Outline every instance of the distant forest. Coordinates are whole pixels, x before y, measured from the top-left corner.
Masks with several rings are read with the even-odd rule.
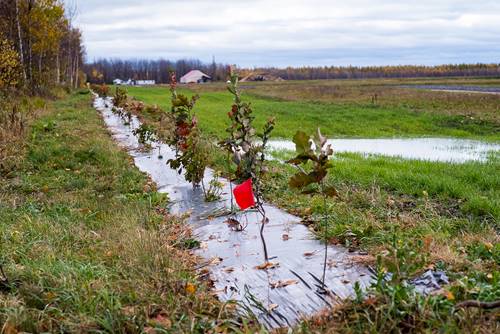
[[[455,64],[432,66],[401,65],[395,66],[369,66],[363,67],[351,66],[343,67],[335,66],[313,67],[297,67],[277,68],[273,67],[248,69],[243,68],[239,70],[242,77],[246,77],[250,80],[276,80],[280,78],[286,80],[348,79],[383,78],[439,77],[456,76],[475,76],[500,77],[500,64],[479,64]],[[89,81],[93,83],[111,83],[115,78],[124,79],[154,80],[158,83],[169,83],[169,71],[175,71],[179,77],[194,69],[200,70],[211,76],[216,81],[226,80],[229,65],[215,62],[207,63],[194,59],[188,59],[175,61],[163,60],[135,60],[101,59],[84,65],[84,70]]]

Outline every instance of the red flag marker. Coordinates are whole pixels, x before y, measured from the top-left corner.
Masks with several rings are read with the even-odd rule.
[[[250,178],[234,188],[233,192],[236,202],[242,211],[255,205],[255,201],[252,186],[252,179]]]

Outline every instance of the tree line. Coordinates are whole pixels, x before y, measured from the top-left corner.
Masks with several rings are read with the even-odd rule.
[[[215,59],[210,63],[205,63],[196,59],[183,59],[175,61],[162,59],[158,60],[153,60],[139,59],[133,60],[111,59],[98,59],[84,66],[84,70],[87,76],[88,81],[92,83],[110,83],[115,79],[119,79],[126,80],[130,79],[135,80],[154,80],[158,83],[170,83],[170,72],[174,71],[179,78],[193,69],[200,70],[212,77],[214,81],[226,80],[228,75],[228,64],[215,63]]]
[[[71,25],[77,10],[64,5],[61,0],[0,0],[0,89],[4,90],[10,87],[21,88],[33,94],[44,94],[52,87],[60,85],[76,88],[86,82],[82,69],[83,65],[84,49],[80,30]]]
[[[292,67],[282,68],[256,68],[253,72],[262,73],[287,80],[306,80],[329,79],[357,79],[380,78],[401,78],[424,77],[439,77],[462,76],[500,76],[500,64],[479,64],[449,64],[433,66],[406,65],[388,66],[364,66],[366,67],[350,66],[343,67],[337,66],[311,67],[302,67],[296,68]]]
[[[393,66],[367,66],[363,67],[351,66],[296,67],[279,68],[275,67],[246,68],[239,68],[240,77],[250,76],[255,80],[274,80],[280,78],[287,80],[350,79],[389,78],[436,77],[469,76],[500,76],[500,64],[479,64],[452,64],[432,66],[405,65]],[[85,72],[89,81],[93,83],[110,83],[117,78],[124,80],[130,79],[149,80],[154,80],[158,83],[170,83],[169,71],[175,71],[179,77],[194,69],[200,70],[211,76],[214,81],[225,81],[228,77],[228,65],[220,63],[205,63],[196,59],[187,59],[175,61],[167,60],[150,60],[142,59],[132,60],[110,59],[100,59],[85,65]]]

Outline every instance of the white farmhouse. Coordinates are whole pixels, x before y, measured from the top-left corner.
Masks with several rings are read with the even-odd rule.
[[[211,81],[211,77],[204,73],[198,70],[192,70],[180,78],[179,82],[184,84],[191,83],[203,83],[209,81]]]
[[[156,83],[156,81],[154,80],[134,80],[133,85],[143,86],[146,85],[155,85]]]

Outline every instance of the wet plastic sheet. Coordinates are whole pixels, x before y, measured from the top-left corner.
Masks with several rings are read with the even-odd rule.
[[[306,226],[300,224],[300,218],[289,214],[271,205],[264,205],[270,222],[265,225],[265,236],[271,262],[278,264],[277,268],[262,270],[254,268],[264,263],[264,258],[259,232],[261,217],[255,212],[250,211],[237,217],[239,221],[248,225],[244,231],[234,231],[225,222],[228,216],[218,216],[213,214],[231,207],[229,182],[221,180],[224,184],[224,193],[221,201],[209,203],[204,201],[202,190],[196,189],[174,170],[166,166],[166,161],[174,156],[174,152],[166,145],[159,143],[153,143],[153,147],[160,147],[163,159],[159,159],[157,148],[145,153],[131,131],[141,125],[135,116],[130,125],[125,125],[119,116],[111,112],[112,100],[96,98],[94,107],[101,112],[106,123],[116,141],[128,150],[138,168],[149,175],[157,185],[160,192],[168,193],[171,202],[170,209],[173,214],[189,214],[188,221],[192,226],[195,236],[201,243],[201,248],[195,251],[203,260],[202,266],[208,269],[218,296],[222,301],[233,300],[241,302],[240,312],[251,312],[268,328],[291,326],[304,317],[312,315],[354,294],[353,287],[357,281],[363,289],[369,285],[371,274],[368,268],[355,262],[356,253],[350,253],[342,247],[328,246],[326,283],[329,294],[318,293],[324,260],[324,244],[314,238]],[[212,171],[206,170],[206,185],[211,178]]]

